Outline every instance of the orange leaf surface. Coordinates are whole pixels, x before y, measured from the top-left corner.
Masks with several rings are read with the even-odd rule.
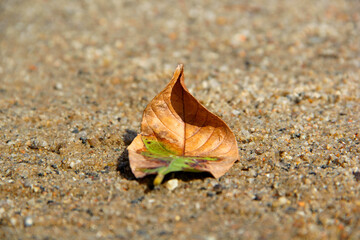
[[[169,172],[182,171],[203,171],[210,172],[215,178],[219,178],[229,170],[235,161],[239,159],[237,144],[234,134],[226,124],[217,116],[210,112],[195,99],[189,92],[184,83],[183,65],[179,65],[175,71],[173,77],[169,83],[148,105],[144,111],[141,126],[141,133],[136,137],[128,148],[131,170],[138,179],[149,174],[157,174],[154,184],[160,184],[164,176]]]

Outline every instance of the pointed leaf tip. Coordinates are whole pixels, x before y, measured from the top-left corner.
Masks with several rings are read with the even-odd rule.
[[[182,72],[183,72],[184,66],[183,64],[179,64],[177,67],[177,69],[178,69]]]
[[[149,174],[158,174],[153,183],[157,185],[161,183],[163,178],[167,173],[179,171],[205,171],[209,172],[216,178],[220,177],[228,171],[235,161],[239,159],[237,144],[234,134],[226,124],[217,116],[210,112],[191,95],[184,84],[183,64],[179,64],[176,69],[173,77],[168,85],[145,108],[141,125],[141,133],[134,140],[128,148],[130,164],[132,170],[137,179]]]

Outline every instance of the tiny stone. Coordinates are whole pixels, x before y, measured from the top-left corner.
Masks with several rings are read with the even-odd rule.
[[[254,152],[258,155],[260,155],[264,153],[265,152],[261,149],[259,148],[256,148]]]
[[[212,197],[216,195],[212,192],[207,192],[207,197]]]
[[[214,236],[208,236],[204,239],[209,240],[215,240],[218,239]]]
[[[87,139],[88,142],[91,148],[97,147],[100,143],[98,139],[96,138],[90,138],[92,139]]]
[[[131,201],[130,203],[133,204],[137,204],[141,202],[145,199],[145,196],[142,196],[138,198]]]
[[[172,179],[168,181],[167,181],[165,185],[168,190],[172,191],[178,187],[178,179]]]
[[[24,226],[27,227],[31,227],[33,224],[33,219],[30,217],[26,217],[24,221]]]
[[[219,69],[221,72],[228,72],[229,71],[229,67],[226,65],[221,66]]]
[[[201,207],[200,202],[199,204],[198,201],[195,205],[195,207],[198,211]]]
[[[211,88],[216,89],[220,87],[220,85],[218,81],[216,79],[212,78],[209,80],[209,84]]]
[[[241,112],[237,110],[232,110],[232,114],[236,115],[236,116],[240,115]]]
[[[77,164],[73,161],[71,161],[69,165],[70,167],[70,168],[74,169],[76,165]]]
[[[45,147],[47,146],[47,142],[43,140],[34,139],[32,140],[28,140],[26,143],[26,144],[30,149],[34,149],[34,150]]]
[[[358,170],[357,172],[353,172],[353,173],[355,180],[359,182],[360,180],[360,173]]]
[[[80,139],[86,139],[87,138],[87,134],[86,131],[80,131],[78,136],[79,136]]]
[[[286,197],[280,197],[278,200],[278,204],[281,206],[287,204],[287,200],[288,201]]]
[[[71,132],[72,133],[76,133],[74,134],[78,133],[79,133],[79,132],[78,128],[74,128]]]
[[[28,180],[25,180],[23,184],[25,188],[26,187],[32,187],[32,183]]]
[[[216,184],[213,188],[213,192],[214,190],[216,194],[218,194],[222,193],[223,188],[222,185],[218,184]]]
[[[62,90],[63,87],[61,83],[60,84],[59,82],[55,84],[54,89],[57,90]]]
[[[10,218],[10,222],[14,227],[17,223],[17,222],[16,218],[12,217]]]
[[[5,209],[4,208],[0,208],[0,217],[3,217],[1,216],[5,213]]]
[[[263,198],[259,195],[257,194],[256,193],[253,199],[253,200],[258,201],[259,201]]]

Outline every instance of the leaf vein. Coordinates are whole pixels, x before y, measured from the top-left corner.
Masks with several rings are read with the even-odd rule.
[[[236,144],[236,139],[234,142],[233,140],[230,148],[227,152],[226,152],[222,154],[226,154],[229,153],[232,149],[234,145],[235,142]]]
[[[213,135],[216,129],[216,127],[214,127],[212,132],[204,143],[195,149],[190,152],[193,152],[199,149],[207,143],[212,135]]]
[[[202,124],[202,125],[197,129],[198,130],[189,137],[185,139],[187,140],[191,138],[195,135],[197,134],[207,121],[208,115],[207,113],[205,120]]]
[[[164,122],[161,120],[154,110],[151,104],[150,107],[150,108],[154,113],[157,119],[161,122],[163,126],[175,135],[177,136],[175,137],[180,137],[181,139],[181,136],[180,136],[172,130],[166,126]]]
[[[226,138],[228,134],[228,130],[225,128],[226,129],[226,133],[223,139],[216,147],[211,150],[205,152],[203,152],[207,154],[214,151],[215,150],[220,147]]]

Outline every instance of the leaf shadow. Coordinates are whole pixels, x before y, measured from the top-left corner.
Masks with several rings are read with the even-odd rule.
[[[181,171],[179,172],[174,172],[166,175],[163,181],[164,183],[172,179],[178,179],[184,182],[189,182],[195,180],[203,180],[209,178],[213,178],[213,177],[210,173],[206,172],[189,172]]]
[[[116,169],[120,174],[122,177],[128,180],[136,180],[136,178],[132,172],[130,167],[129,156],[127,148],[131,143],[137,135],[137,132],[133,130],[129,129],[126,129],[124,134],[123,136],[123,140],[125,144],[125,148],[124,150],[118,158],[117,161],[117,169]]]
[[[129,156],[128,152],[127,147],[133,140],[137,135],[136,131],[127,129],[123,136],[123,139],[126,147],[117,160],[117,170],[120,174],[120,176],[128,180],[132,181],[136,181],[147,186],[147,191],[154,189],[153,180],[154,182],[155,175],[148,175],[143,178],[137,179],[132,172],[130,167]],[[200,172],[196,173],[192,172],[175,172],[166,175],[162,183],[164,183],[171,179],[178,179],[184,182],[189,182],[193,180],[203,180],[207,178],[212,178],[212,174],[205,172]]]

